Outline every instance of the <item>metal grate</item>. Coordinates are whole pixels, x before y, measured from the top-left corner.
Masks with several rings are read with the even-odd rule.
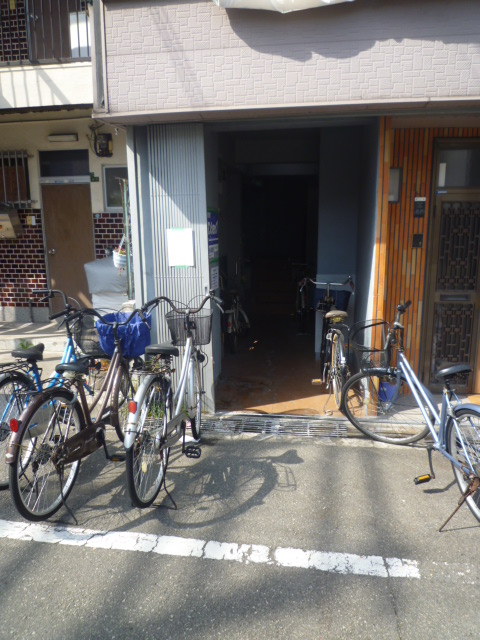
[[[0,202],[16,206],[20,208],[26,208],[31,206],[29,187],[28,170],[28,156],[26,151],[0,151]]]
[[[202,418],[202,430],[228,434],[238,434],[247,433],[284,436],[293,435],[307,437],[323,437],[327,438],[338,437],[345,437],[349,435],[359,435],[358,431],[352,427],[345,418],[337,418],[304,416],[264,415],[240,414],[227,413],[223,414],[207,415]]]
[[[87,0],[18,0],[14,3],[2,0],[0,20],[0,63],[13,65],[31,62],[49,63],[59,61],[67,61],[90,60],[91,52],[91,39]]]

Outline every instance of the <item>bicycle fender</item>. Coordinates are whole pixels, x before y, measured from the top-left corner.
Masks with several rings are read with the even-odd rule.
[[[13,463],[16,451],[26,428],[25,417],[28,410],[33,411],[46,402],[54,391],[58,391],[58,388],[53,388],[50,392],[46,391],[35,398],[29,403],[20,416],[18,421],[19,425],[17,432],[12,432],[7,448],[6,453],[5,462],[9,464]],[[73,391],[65,389],[66,402],[76,401],[76,395]]]
[[[128,450],[133,446],[137,431],[137,425],[139,414],[139,410],[141,408],[146,390],[155,376],[153,375],[149,375],[144,377],[134,396],[134,401],[137,405],[137,409],[135,413],[129,413],[128,421],[125,429],[124,444],[124,449]]]
[[[25,383],[31,387],[34,387],[33,380],[28,375],[20,371],[11,371],[0,375],[0,383],[7,379],[15,380],[19,380]]]
[[[480,406],[478,405],[467,403],[463,404],[460,404],[453,407],[453,412],[455,416],[464,409],[472,410],[480,416]]]

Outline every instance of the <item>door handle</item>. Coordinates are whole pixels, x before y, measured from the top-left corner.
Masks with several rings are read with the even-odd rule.
[[[48,249],[48,253],[51,255],[54,255],[56,251],[55,249],[51,249],[49,251]]]

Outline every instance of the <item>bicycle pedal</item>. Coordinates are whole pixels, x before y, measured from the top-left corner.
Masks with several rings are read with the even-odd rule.
[[[419,476],[414,479],[414,483],[415,485],[422,484],[428,482],[433,479],[433,476],[430,474],[426,474]]]
[[[185,455],[189,458],[197,459],[200,458],[201,454],[201,448],[198,446],[193,445],[189,445],[185,447],[185,452],[184,450]]]
[[[312,385],[317,386],[323,385],[323,379],[312,379],[311,382]]]

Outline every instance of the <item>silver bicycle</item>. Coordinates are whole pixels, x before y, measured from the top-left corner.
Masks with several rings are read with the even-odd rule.
[[[200,458],[201,450],[197,443],[200,439],[202,404],[204,395],[203,368],[207,357],[200,347],[210,342],[213,310],[209,309],[203,310],[208,301],[212,300],[219,305],[222,301],[209,294],[196,309],[178,305],[162,295],[142,306],[142,313],[151,310],[165,300],[172,308],[165,316],[173,342],[148,346],[145,351],[146,365],[139,387],[129,407],[130,413],[125,435],[127,487],[132,502],[136,507],[145,508],[152,504],[165,482],[171,447],[182,439],[182,451],[188,458]],[[172,376],[174,371],[172,360],[180,355],[179,346],[184,347],[181,369],[175,393],[173,389]],[[194,444],[187,444],[186,427],[189,421]],[[173,500],[165,486],[167,493],[174,504]]]
[[[414,478],[417,485],[435,479],[431,454],[435,450],[450,461],[461,495],[458,505],[439,530],[441,530],[465,501],[476,519],[480,521],[480,407],[466,403],[462,404],[455,392],[454,385],[460,381],[464,383],[472,369],[469,364],[450,364],[438,370],[435,377],[444,384],[440,409],[434,397],[418,379],[404,354],[404,330],[402,318],[411,301],[397,306],[397,318],[389,329],[383,351],[384,365],[361,371],[349,379],[344,386],[342,400],[343,411],[352,424],[370,438],[383,442],[397,444],[408,444],[419,440],[430,434],[433,443],[427,447],[430,472]],[[392,366],[393,350],[398,350],[398,365]],[[371,351],[380,351],[372,338]]]

